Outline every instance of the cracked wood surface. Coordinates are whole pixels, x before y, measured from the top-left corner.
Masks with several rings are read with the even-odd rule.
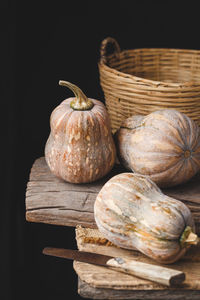
[[[126,300],[124,299],[147,300],[157,300],[155,299],[162,300],[200,300],[200,292],[197,290],[183,290],[185,289],[173,290],[168,289],[162,290],[145,290],[141,289],[135,290],[122,290],[103,288],[98,288],[93,286],[78,278],[78,294],[84,298],[93,299],[119,299]]]
[[[45,161],[44,156],[36,160],[33,165],[30,174],[29,182],[27,183],[26,200],[26,220],[32,222],[38,222],[58,225],[71,226],[81,225],[85,227],[96,228],[93,212],[93,206],[97,195],[103,185],[108,179],[117,174],[125,171],[121,166],[117,165],[114,168],[109,174],[102,179],[89,184],[74,184],[68,183],[54,176],[50,171]],[[183,185],[168,189],[163,189],[164,193],[176,199],[183,201],[191,210],[195,220],[197,232],[200,232],[200,173],[189,182]]]
[[[32,167],[28,184],[27,183],[26,198],[26,220],[32,222],[39,222],[58,225],[71,226],[81,225],[87,227],[94,228],[96,227],[93,214],[93,205],[97,195],[103,184],[111,177],[118,173],[119,173],[119,166],[115,167],[110,174],[102,179],[90,184],[74,184],[66,182],[54,176],[50,171],[43,156],[35,161]]]

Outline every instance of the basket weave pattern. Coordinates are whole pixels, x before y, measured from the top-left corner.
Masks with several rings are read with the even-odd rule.
[[[121,51],[119,46],[116,40],[112,38],[107,38],[101,43],[99,68],[100,78],[100,83],[104,93],[105,101],[110,117],[112,130],[115,131],[119,128],[122,121],[129,116],[136,114],[146,115],[156,110],[168,108],[176,109],[184,113],[196,121],[200,126],[200,50],[168,49],[161,48],[149,49],[141,49],[125,50]],[[107,48],[110,43],[114,49],[114,53],[106,55]]]

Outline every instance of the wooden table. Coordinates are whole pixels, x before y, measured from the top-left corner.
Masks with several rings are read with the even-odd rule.
[[[116,165],[109,175],[100,180],[90,184],[71,184],[63,181],[55,177],[50,171],[43,157],[36,160],[31,170],[29,181],[27,185],[26,200],[26,220],[30,222],[34,222],[76,227],[78,225],[88,228],[96,228],[93,211],[94,202],[99,191],[103,185],[108,179],[117,174],[125,171],[121,166]],[[147,282],[146,286],[137,286],[137,290],[133,290],[118,287],[114,288],[106,288],[94,286],[79,278],[78,289],[79,294],[84,297],[88,297],[92,299],[148,299],[179,299],[200,299],[200,287],[193,289],[178,289],[171,290],[167,288],[156,289]],[[163,189],[163,193],[182,201],[190,208],[195,220],[197,232],[200,233],[200,173],[188,183],[174,188],[167,189]],[[200,274],[200,265],[198,265],[199,271]]]

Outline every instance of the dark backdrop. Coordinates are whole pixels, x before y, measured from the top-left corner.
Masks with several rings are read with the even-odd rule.
[[[2,164],[5,168],[5,172],[1,172],[3,183],[1,206],[1,222],[3,230],[1,235],[1,239],[3,283],[0,292],[5,295],[2,299],[18,299],[25,296],[30,300],[35,299],[81,299],[77,294],[77,278],[70,262],[42,256],[41,251],[44,246],[51,245],[62,247],[76,247],[74,239],[74,229],[40,224],[27,223],[25,219],[25,191],[31,166],[36,158],[44,155],[44,146],[49,133],[49,118],[52,111],[63,99],[72,96],[70,91],[58,85],[60,79],[68,80],[80,86],[88,96],[103,100],[103,95],[99,83],[97,63],[99,56],[100,43],[105,37],[110,36],[116,38],[122,48],[159,47],[184,48],[200,49],[198,8],[195,1],[94,1],[39,1],[7,1],[5,5],[5,20],[1,37],[5,37],[8,46],[3,55],[4,66],[2,79],[6,79],[3,88],[5,93],[1,100],[2,105],[1,114],[2,127],[1,144],[4,152]],[[5,104],[7,115],[4,110]]]

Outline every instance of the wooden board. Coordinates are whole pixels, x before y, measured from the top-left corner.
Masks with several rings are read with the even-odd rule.
[[[117,165],[114,168],[106,177],[96,182],[88,184],[71,184],[63,181],[55,177],[50,171],[43,156],[35,161],[31,170],[29,181],[27,185],[26,198],[26,220],[32,222],[39,222],[58,225],[71,226],[82,225],[86,227],[94,228],[96,227],[94,219],[93,210],[94,202],[99,191],[103,185],[108,179],[117,174],[125,171],[121,166]],[[164,193],[175,198],[183,201],[191,210],[194,217],[198,233],[200,230],[200,174],[199,174],[186,184],[172,188],[163,190]]]
[[[186,290],[182,289],[178,290],[173,290],[173,293],[172,291],[168,289],[164,290],[128,290],[117,290],[104,288],[100,288],[94,287],[90,285],[78,278],[78,292],[80,296],[84,298],[95,299],[111,299],[134,300],[157,300],[155,299],[162,300],[199,300],[200,296],[199,291],[195,290]]]
[[[104,183],[111,177],[120,172],[119,166],[116,166],[109,175],[94,183],[86,184],[74,184],[68,183],[58,178],[51,173],[47,165],[44,157],[43,157],[36,160],[33,165],[30,173],[29,182],[27,183],[26,198],[26,220],[32,222],[44,223],[68,226],[75,226],[78,224],[92,228],[96,227],[93,214],[93,207],[96,196]]]
[[[186,273],[186,279],[184,283],[178,286],[171,288],[146,280],[112,270],[105,267],[74,261],[74,268],[79,278],[79,285],[78,292],[81,296],[93,299],[172,299],[200,299],[200,244],[199,246],[190,248],[184,257],[176,263],[167,266],[167,267],[176,269]],[[76,236],[78,249],[84,251],[94,252],[102,254],[127,258],[131,258],[135,260],[155,264],[159,264],[137,251],[132,251],[105,244],[97,245],[91,244],[92,230],[79,227],[76,230]],[[95,229],[94,232],[95,241],[97,234]]]

